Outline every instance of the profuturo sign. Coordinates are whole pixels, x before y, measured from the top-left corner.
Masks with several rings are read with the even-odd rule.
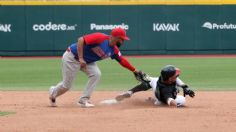
[[[228,23],[224,22],[226,23],[220,24],[208,22],[206,22],[201,26],[204,28],[206,28],[212,30],[235,30],[236,28],[236,24]]]

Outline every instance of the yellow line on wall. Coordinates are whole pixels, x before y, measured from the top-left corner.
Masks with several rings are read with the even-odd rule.
[[[236,4],[236,0],[59,0],[61,1],[55,0],[33,0],[35,1],[29,0],[12,0],[10,1],[0,0],[0,5],[221,5]]]

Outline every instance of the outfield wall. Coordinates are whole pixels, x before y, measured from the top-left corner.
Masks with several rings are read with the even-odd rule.
[[[225,1],[218,1],[220,3],[209,3],[194,3],[195,1],[188,3],[167,3],[165,0],[164,3],[138,3],[132,2],[112,3],[100,2],[94,4],[76,3],[68,4],[57,2],[58,3],[46,2],[18,2],[17,4],[13,2],[0,2],[0,56],[37,55],[61,55],[68,45],[76,41],[79,36],[94,32],[99,32],[110,33],[111,29],[116,26],[120,26],[126,29],[128,35],[131,39],[121,49],[123,53],[127,55],[146,54],[236,54],[236,3]]]

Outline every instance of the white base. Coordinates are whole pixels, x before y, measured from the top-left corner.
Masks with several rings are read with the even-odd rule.
[[[119,102],[115,99],[109,99],[101,101],[100,100],[100,104],[110,105],[115,104],[117,104]]]

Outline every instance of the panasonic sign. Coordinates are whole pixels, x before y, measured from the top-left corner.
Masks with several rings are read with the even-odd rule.
[[[0,32],[11,32],[11,24],[0,24]]]
[[[111,30],[115,28],[118,28],[119,27],[124,29],[127,30],[129,29],[129,25],[123,23],[121,24],[116,25],[110,24],[106,24],[100,25],[93,23],[91,23],[90,26],[90,30]]]
[[[232,23],[227,24],[226,21],[224,24],[220,24],[208,22],[205,22],[202,26],[202,27],[212,30],[236,30],[236,24],[232,24]]]
[[[32,27],[33,30],[36,31],[72,31],[76,30],[77,24],[68,26],[67,24],[53,24],[52,22],[48,22],[48,24],[34,24]]]
[[[153,31],[158,31],[156,32],[164,31],[168,31],[166,32],[170,31],[175,32],[181,31],[179,29],[179,23],[171,23],[173,24],[169,23],[153,23]]]

